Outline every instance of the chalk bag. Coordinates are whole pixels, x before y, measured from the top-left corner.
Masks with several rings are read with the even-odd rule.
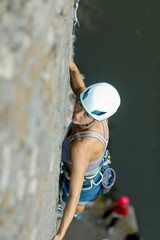
[[[101,183],[102,189],[103,190],[101,190],[103,194],[105,194],[109,192],[111,188],[114,184],[116,179],[116,175],[115,172],[112,168],[108,168],[104,171],[103,176],[103,178]]]

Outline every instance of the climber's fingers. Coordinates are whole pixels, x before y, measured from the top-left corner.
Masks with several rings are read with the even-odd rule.
[[[76,64],[74,63],[72,59],[69,61],[69,67],[70,71],[75,71],[77,68]]]
[[[58,235],[57,235],[51,240],[62,240],[62,238]]]

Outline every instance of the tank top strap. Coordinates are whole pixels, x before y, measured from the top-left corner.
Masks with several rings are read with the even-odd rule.
[[[104,122],[102,122],[104,133],[104,139],[106,139],[106,128]]]
[[[106,139],[100,134],[97,132],[93,130],[86,130],[88,131],[78,132],[75,134],[73,136],[70,140],[72,141],[76,139],[75,138],[77,139],[77,137],[79,138],[80,137],[85,137],[86,135],[82,135],[81,134],[90,133],[93,133],[97,135],[98,136],[92,135],[88,135],[87,134],[88,138],[90,136],[96,136],[94,137],[98,139],[102,138],[106,144]],[[81,135],[77,136],[78,134],[79,134]]]
[[[108,139],[109,139],[109,130],[107,121],[106,119],[103,123],[102,121],[104,132],[104,137],[106,140],[107,140]],[[107,139],[106,138],[106,128],[107,126],[107,130],[108,138]],[[104,122],[105,122],[105,123],[104,124]]]
[[[107,142],[104,143],[98,136],[90,135],[78,135],[80,136],[75,136],[75,137],[70,139],[70,143],[71,142],[79,138],[81,138],[84,137],[82,138],[88,137],[95,138],[99,140],[105,147],[106,143]]]
[[[106,140],[106,128],[104,122],[103,122],[102,122],[104,133],[104,137],[99,133],[93,130],[89,130],[75,133],[70,140],[70,142],[71,142],[79,138],[84,137],[90,137],[98,139],[104,146],[107,146],[108,142],[108,137]],[[93,135],[87,134],[88,135],[83,135],[81,134],[85,134],[88,133],[93,133],[97,135]],[[108,125],[106,121],[105,122],[106,122],[108,135],[109,135]],[[103,142],[102,140],[103,138]]]

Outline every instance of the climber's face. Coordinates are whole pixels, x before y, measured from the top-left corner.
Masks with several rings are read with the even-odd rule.
[[[72,117],[72,122],[75,124],[87,124],[93,121],[93,119],[85,110],[82,105],[80,101],[79,100],[75,106]]]

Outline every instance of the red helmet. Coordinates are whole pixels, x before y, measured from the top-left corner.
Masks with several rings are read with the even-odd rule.
[[[126,196],[120,196],[122,197],[117,198],[117,203],[122,206],[126,206],[129,205],[130,201],[130,199]]]

